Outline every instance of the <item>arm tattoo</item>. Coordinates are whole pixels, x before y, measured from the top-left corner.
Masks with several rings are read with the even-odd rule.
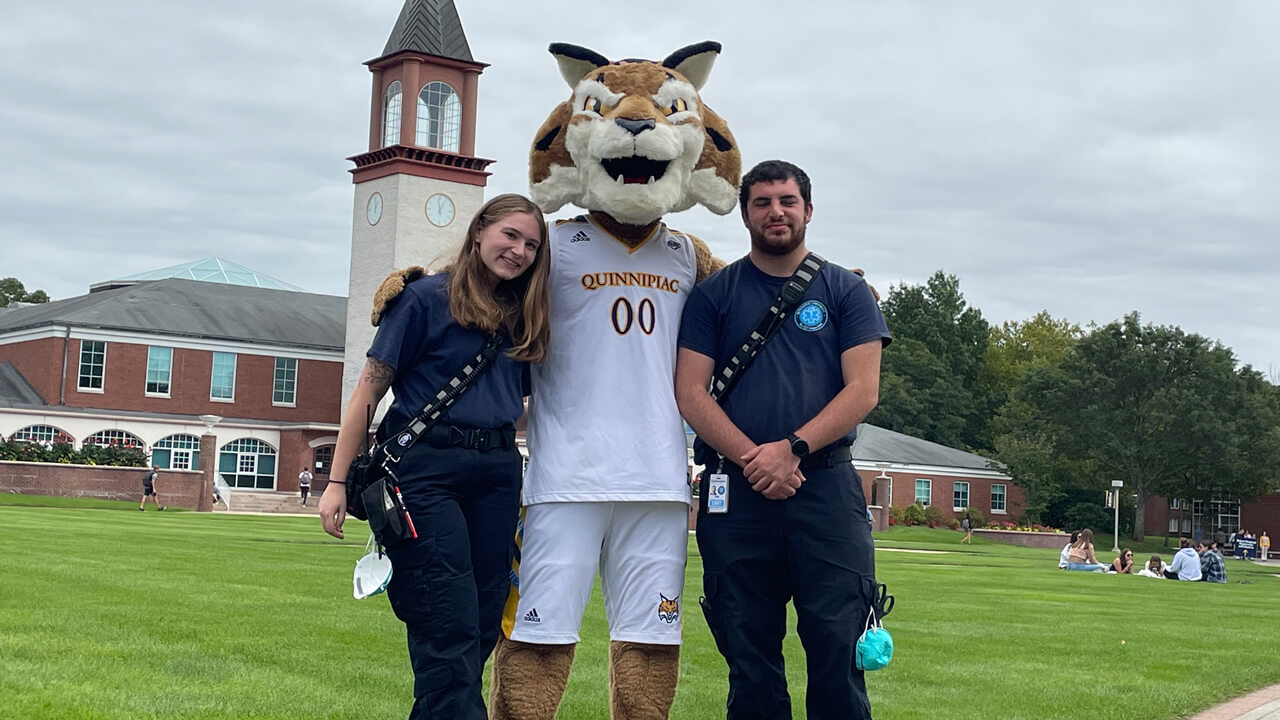
[[[372,358],[368,358],[366,366],[366,373],[363,380],[381,391],[389,387],[394,376],[394,372],[390,366]]]

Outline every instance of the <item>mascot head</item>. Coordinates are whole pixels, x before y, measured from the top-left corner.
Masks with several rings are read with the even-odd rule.
[[[530,156],[531,197],[547,212],[554,212],[567,203],[606,213],[624,224],[647,225],[667,214],[701,204],[719,215],[734,210],[742,165],[739,151],[726,123],[701,101],[699,94],[721,49],[718,43],[704,42],[678,50],[661,62],[631,59],[612,62],[592,50],[568,44],[554,44],[549,47],[572,91],[570,99],[558,105],[538,131]]]

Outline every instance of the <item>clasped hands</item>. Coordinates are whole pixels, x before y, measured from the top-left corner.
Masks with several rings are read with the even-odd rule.
[[[744,476],[754,490],[761,493],[766,499],[777,500],[785,499],[794,495],[805,479],[799,468],[800,458],[793,454],[789,441],[783,440],[757,445],[741,457]]]

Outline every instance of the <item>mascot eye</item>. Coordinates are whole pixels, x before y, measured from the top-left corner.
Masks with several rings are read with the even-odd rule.
[[[685,100],[678,98],[666,109],[666,114],[669,115],[685,111],[689,108]]]
[[[598,114],[602,114],[602,104],[599,98],[588,96],[585,100],[582,109],[584,111],[590,111]]]

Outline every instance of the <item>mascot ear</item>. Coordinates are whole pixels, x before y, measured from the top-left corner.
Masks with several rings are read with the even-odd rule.
[[[589,49],[570,44],[560,43],[554,43],[549,46],[549,52],[556,58],[562,76],[570,88],[574,88],[587,74],[596,69],[610,64],[609,60],[603,56]]]
[[[713,41],[706,41],[679,49],[667,57],[661,64],[680,73],[694,86],[696,90],[700,91],[708,78],[716,58],[723,47],[718,43]]]

